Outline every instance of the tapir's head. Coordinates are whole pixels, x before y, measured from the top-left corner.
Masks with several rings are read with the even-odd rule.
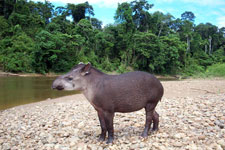
[[[53,89],[62,90],[84,90],[86,86],[84,85],[86,84],[85,80],[85,76],[89,75],[91,67],[91,65],[90,63],[86,64],[82,63],[80,63],[77,65],[70,71],[66,74],[58,77],[53,83],[52,86]]]

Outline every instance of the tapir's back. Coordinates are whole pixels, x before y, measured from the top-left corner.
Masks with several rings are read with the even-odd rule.
[[[116,112],[130,112],[135,111],[141,109],[146,106],[147,103],[157,103],[161,98],[163,94],[163,88],[159,80],[152,75],[148,73],[139,71],[134,71],[136,72],[131,72],[119,75],[108,75],[104,77],[103,81],[103,85],[101,90],[101,94],[105,96],[98,97],[103,101],[108,103],[102,105],[108,108],[106,109],[111,109]]]

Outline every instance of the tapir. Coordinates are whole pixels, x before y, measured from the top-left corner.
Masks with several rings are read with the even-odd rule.
[[[114,132],[113,121],[115,112],[126,113],[137,111],[144,108],[146,113],[146,120],[144,130],[141,135],[143,137],[147,137],[150,128],[153,121],[153,126],[152,130],[154,131],[158,130],[159,120],[159,116],[155,109],[158,103],[162,98],[164,92],[164,88],[160,82],[155,76],[151,74],[146,72],[138,71],[130,72],[118,75],[109,75],[102,72],[97,69],[90,64],[79,63],[67,73],[64,75],[60,76],[53,82],[52,87],[53,89],[62,90],[74,90],[81,91],[89,102],[94,107],[97,112],[100,123],[101,128],[101,132],[99,140],[104,141],[106,137],[106,133],[108,132],[108,138],[107,143],[112,143],[114,139]]]

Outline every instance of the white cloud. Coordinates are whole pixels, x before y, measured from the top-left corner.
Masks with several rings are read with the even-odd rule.
[[[154,8],[152,8],[148,11],[153,12],[154,12],[158,11],[164,13],[165,13],[167,12],[163,10],[158,8],[152,7]]]
[[[170,3],[178,1],[179,2],[192,3],[202,5],[209,5],[213,6],[220,5],[224,5],[225,3],[225,1],[223,0],[161,0],[157,2],[162,3]]]
[[[208,5],[212,6],[225,5],[225,1],[223,0],[161,0],[158,2],[163,3],[170,3],[178,1],[181,2],[181,1],[187,3],[197,4],[200,5]]]
[[[224,27],[225,27],[225,16],[220,16],[222,17],[218,17],[217,20],[217,24],[219,28]]]
[[[162,0],[158,1],[158,3],[170,3],[176,1],[174,0]]]
[[[130,2],[133,0],[62,0],[64,1],[60,0],[48,0],[51,2],[58,2],[67,4],[68,3],[73,3],[77,4],[86,2],[87,1],[88,1],[90,5],[94,5],[94,4],[99,6],[102,7],[113,8],[117,8],[119,2],[120,3],[126,2]],[[44,2],[44,0],[33,0],[35,1],[39,1]]]
[[[189,3],[193,3],[201,5],[216,6],[221,5],[225,5],[225,1],[223,0],[181,0],[184,2]]]

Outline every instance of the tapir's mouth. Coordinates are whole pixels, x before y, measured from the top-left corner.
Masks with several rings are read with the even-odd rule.
[[[64,90],[64,87],[60,85],[57,86],[52,88],[55,89],[60,90]]]

